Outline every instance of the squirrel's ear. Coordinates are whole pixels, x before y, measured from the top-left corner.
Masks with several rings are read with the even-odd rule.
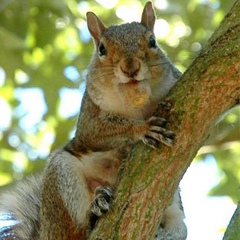
[[[152,31],[153,31],[155,22],[155,14],[152,4],[152,2],[148,1],[150,2],[147,2],[143,10],[141,22],[142,26],[143,25],[148,29]]]
[[[96,43],[97,44],[98,44],[102,35],[106,28],[102,22],[100,20],[95,14],[91,12],[87,12],[87,25],[90,32],[93,38]]]

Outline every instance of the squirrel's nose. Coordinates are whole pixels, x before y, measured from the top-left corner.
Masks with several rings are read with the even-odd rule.
[[[122,72],[125,76],[129,78],[133,78],[137,76],[140,70],[140,63],[138,59],[134,58],[128,58],[126,59],[125,59],[121,62],[120,67]]]
[[[121,69],[125,76],[130,77],[128,78],[133,78],[137,76],[140,68],[139,67],[136,69],[128,69],[126,70],[121,67]]]

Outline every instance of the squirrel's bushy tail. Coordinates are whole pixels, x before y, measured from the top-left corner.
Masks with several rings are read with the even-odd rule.
[[[37,177],[29,177],[26,181],[22,181],[17,184],[11,189],[0,196],[0,239],[17,239],[26,240],[30,239],[33,240],[38,239],[39,231],[39,216],[41,192],[41,177],[39,176]]]

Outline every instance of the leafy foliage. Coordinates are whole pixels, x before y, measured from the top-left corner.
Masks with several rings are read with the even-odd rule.
[[[145,1],[132,1],[122,0],[121,2],[100,0],[95,1],[65,0],[54,1],[44,0],[24,0],[20,1],[1,1],[0,6],[0,40],[1,44],[0,53],[0,107],[1,111],[0,124],[0,187],[31,173],[42,170],[46,159],[51,150],[63,145],[71,138],[79,109],[87,67],[93,51],[93,45],[87,29],[85,15],[86,11],[93,11],[108,25],[125,21],[139,20],[143,5]],[[161,1],[155,0],[154,4],[158,18],[155,29],[159,42],[168,54],[169,58],[183,71],[188,67],[201,48],[233,3],[233,1],[215,0],[206,1],[194,0],[187,3],[183,0]],[[204,147],[197,159],[203,159],[210,155],[214,156],[217,162],[222,179],[218,185],[212,190],[211,194],[218,195],[228,195],[236,201],[240,198],[237,189],[240,181],[239,150],[239,107],[227,115],[221,123],[217,125],[213,134],[215,138]]]

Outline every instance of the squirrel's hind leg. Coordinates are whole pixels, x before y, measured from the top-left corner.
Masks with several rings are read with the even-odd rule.
[[[176,192],[175,192],[172,204],[165,210],[164,215],[162,222],[159,226],[157,233],[155,236],[154,240],[186,240],[187,236],[187,228],[183,220],[185,216],[184,215],[183,207],[182,206],[181,199],[179,191],[179,189],[178,188]]]

